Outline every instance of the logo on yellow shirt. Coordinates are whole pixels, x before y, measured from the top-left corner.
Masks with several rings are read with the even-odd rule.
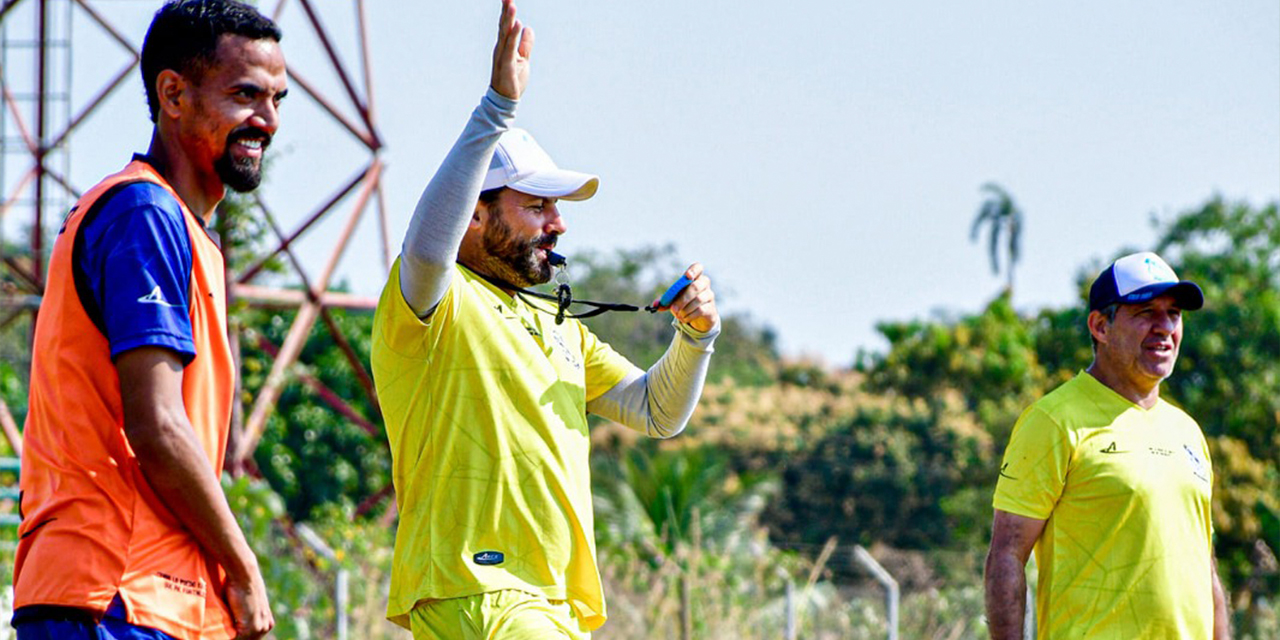
[[[1209,475],[1207,467],[1203,459],[1187,445],[1184,445],[1184,449],[1188,456],[1188,462],[1194,475],[1203,481],[1209,482]]]
[[[474,562],[479,565],[491,566],[501,564],[504,560],[504,554],[496,551],[484,551],[475,554],[473,557]]]

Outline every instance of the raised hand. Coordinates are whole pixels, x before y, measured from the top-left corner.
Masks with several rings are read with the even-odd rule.
[[[526,88],[529,72],[531,55],[534,42],[534,34],[532,29],[523,25],[516,17],[516,8],[513,0],[503,0],[497,40],[494,50],[490,87],[502,95],[511,99],[519,99]]]

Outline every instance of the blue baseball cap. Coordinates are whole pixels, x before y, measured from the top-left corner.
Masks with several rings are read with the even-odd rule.
[[[1089,298],[1090,310],[1100,310],[1113,303],[1132,304],[1143,302],[1162,295],[1173,295],[1182,310],[1197,310],[1203,307],[1204,295],[1200,287],[1191,281],[1179,280],[1173,270],[1157,254],[1150,252],[1142,252],[1125,256],[1117,260],[1105,269],[1092,284]]]

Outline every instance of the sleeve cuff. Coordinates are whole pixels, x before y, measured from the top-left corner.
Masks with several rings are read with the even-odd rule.
[[[112,345],[111,352],[111,357],[114,362],[121,355],[130,350],[147,346],[161,347],[174,352],[180,359],[184,367],[190,364],[196,355],[194,343],[190,340],[167,334],[148,334],[124,340]]]
[[[696,330],[689,325],[680,322],[673,317],[672,324],[678,331],[687,337],[698,347],[703,350],[710,348],[716,337],[720,334],[722,325],[718,318],[716,322],[708,331],[704,332]]]
[[[509,117],[514,115],[519,101],[505,97],[491,87],[486,90],[485,98],[482,102],[490,103],[496,109],[498,113]]]

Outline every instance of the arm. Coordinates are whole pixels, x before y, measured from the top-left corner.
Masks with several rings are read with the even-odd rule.
[[[676,320],[677,333],[665,354],[646,372],[629,375],[604,394],[587,404],[588,411],[645,433],[650,437],[669,438],[679,434],[690,419],[700,397],[713,349],[712,345],[721,328],[713,291],[701,265],[695,263],[685,272],[693,281],[673,302],[670,309]]]
[[[400,287],[405,300],[419,317],[427,317],[442,299],[450,281],[459,246],[473,216],[485,175],[499,136],[511,126],[518,101],[526,85],[533,42],[533,31],[524,27],[515,17],[515,7],[512,0],[504,0],[494,53],[490,88],[441,166],[424,191],[416,207],[403,243],[401,255]]]
[[[1023,637],[1026,585],[1025,566],[1036,541],[1044,529],[1045,521],[1017,515],[996,509],[994,518],[992,540],[985,566],[985,603],[990,637],[994,640],[1018,640]]]
[[[182,399],[182,366],[176,353],[160,347],[142,347],[124,352],[115,362],[121,385],[125,434],[137,458],[143,475],[149,486],[193,536],[197,542],[228,574],[226,596],[239,638],[250,639],[263,637],[274,625],[263,580],[256,559],[233,516],[218,481],[186,415]]]
[[[646,373],[635,372],[586,405],[588,411],[656,438],[669,438],[679,434],[690,419],[700,397],[713,349],[712,345],[720,329],[718,323],[710,332],[700,334],[683,325],[678,325],[678,331],[667,351]]]
[[[1214,614],[1213,622],[1214,626],[1213,636],[1214,640],[1230,640],[1231,636],[1229,612],[1226,601],[1225,591],[1220,580],[1217,569],[1216,558],[1211,558],[1212,590],[1213,594]]]

